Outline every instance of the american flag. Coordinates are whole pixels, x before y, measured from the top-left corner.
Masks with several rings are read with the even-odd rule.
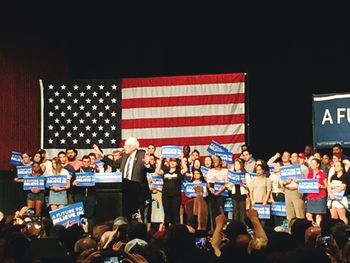
[[[212,139],[220,143],[234,153],[240,153],[240,146],[245,142],[245,73],[239,73],[225,74],[145,78],[127,78],[120,81],[116,80],[40,81],[41,85],[42,104],[41,111],[41,147],[47,150],[50,157],[56,156],[59,150],[71,146],[78,148],[80,156],[91,151],[93,144],[97,144],[107,151],[123,146],[124,140],[131,136],[139,139],[141,148],[144,148],[153,143],[158,149],[164,145],[190,145],[192,149],[198,149],[202,155],[208,155],[207,148]]]
[[[130,136],[138,138],[142,147],[146,146],[151,143],[158,147],[165,145],[190,145],[192,150],[197,148],[201,155],[208,155],[207,148],[212,139],[222,144],[234,154],[240,153],[240,146],[245,142],[245,73],[235,73],[233,74],[221,74],[167,77],[122,79],[122,142]]]
[[[120,127],[121,111],[121,94],[120,81],[116,79],[111,80],[83,80],[61,81],[40,81],[41,93],[41,148],[45,148],[50,158],[57,155],[58,151],[71,147],[78,149],[80,158],[84,154],[92,152],[92,144],[100,145],[104,149],[111,150],[119,147],[121,135]]]

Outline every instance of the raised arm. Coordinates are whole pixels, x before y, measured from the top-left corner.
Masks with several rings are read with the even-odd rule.
[[[159,158],[159,161],[156,166],[155,173],[159,175],[163,175],[164,173],[164,171],[162,169],[162,161],[163,159],[161,155]]]

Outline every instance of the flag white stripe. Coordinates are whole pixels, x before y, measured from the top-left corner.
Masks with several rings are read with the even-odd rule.
[[[66,152],[66,149],[52,149],[46,148],[48,149],[45,149],[47,153],[48,159],[52,159],[52,158],[57,156],[60,151]],[[91,149],[77,149],[78,153],[78,159],[81,159],[84,155],[88,155],[88,154],[93,152],[93,151],[92,147]],[[117,149],[118,147],[114,148],[103,148],[103,152],[106,156],[108,154],[112,154],[112,151]]]
[[[238,134],[244,134],[244,123],[240,124],[219,125],[197,126],[185,127],[153,128],[126,129],[122,129],[122,139],[126,139],[130,137],[143,138],[143,139],[164,138],[194,137],[201,136],[214,136],[221,135],[219,136]]]
[[[236,104],[223,104],[201,105],[190,106],[170,107],[152,107],[144,108],[122,109],[122,115],[124,120],[131,119],[155,118],[174,117],[179,117],[202,116],[219,115],[240,114],[244,114],[245,107],[244,103],[240,103]]]
[[[238,83],[229,83],[207,84],[185,85],[159,86],[153,87],[144,87],[128,88],[122,89],[122,98],[125,99],[146,98],[159,97],[171,97],[185,95],[189,96],[202,95],[227,94],[231,94],[244,93],[244,82],[240,82]]]

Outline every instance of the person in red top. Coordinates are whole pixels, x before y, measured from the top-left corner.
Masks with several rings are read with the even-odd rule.
[[[312,159],[310,162],[310,167],[311,169],[306,178],[309,179],[318,179],[319,189],[319,193],[307,193],[306,196],[307,203],[306,204],[306,218],[310,221],[315,225],[320,226],[322,219],[322,215],[327,213],[326,203],[327,193],[326,188],[327,190],[327,175],[320,169],[321,161],[317,159]],[[316,223],[313,219],[313,215],[316,215]]]

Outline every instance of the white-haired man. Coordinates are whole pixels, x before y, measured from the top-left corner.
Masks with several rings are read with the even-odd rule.
[[[129,219],[133,219],[131,218],[140,211],[142,216],[145,208],[146,199],[150,199],[150,191],[147,180],[147,172],[152,172],[152,167],[149,163],[149,154],[139,148],[139,143],[137,139],[132,136],[125,141],[122,157],[115,161],[112,160],[105,156],[101,160],[113,168],[119,169],[122,173],[123,181],[123,215]],[[98,155],[103,156],[102,151],[94,144],[94,152]]]

